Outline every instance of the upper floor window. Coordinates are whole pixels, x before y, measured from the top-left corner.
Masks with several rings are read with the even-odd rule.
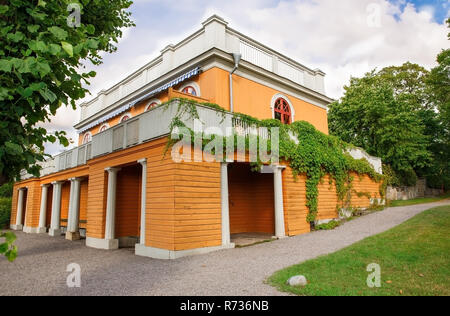
[[[89,132],[87,132],[83,137],[83,139],[82,144],[86,144],[89,143],[92,139],[92,134]]]
[[[284,124],[291,124],[294,120],[294,114],[292,106],[289,100],[285,97],[280,95],[275,95],[272,101],[273,117],[273,118],[278,120],[282,122]]]
[[[162,103],[157,99],[153,100],[150,100],[148,104],[145,108],[145,112],[155,107],[156,107]]]
[[[183,86],[182,86],[180,90],[182,93],[189,94],[195,96],[200,97],[200,89],[199,85],[195,82],[192,81],[187,83]]]
[[[182,92],[186,94],[190,94],[194,96],[197,96],[197,93],[194,87],[190,86],[185,87],[182,91]]]
[[[124,115],[120,118],[119,123],[119,124],[125,122],[133,117],[129,113]]]
[[[109,128],[109,125],[108,124],[104,124],[100,127],[99,132],[100,133],[101,133],[105,131]]]

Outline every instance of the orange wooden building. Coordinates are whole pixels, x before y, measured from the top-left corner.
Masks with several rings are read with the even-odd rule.
[[[244,113],[260,119],[275,118],[287,124],[302,120],[310,122],[320,131],[328,133],[327,106],[332,100],[324,94],[324,72],[311,69],[261,44],[229,27],[227,22],[217,16],[212,16],[204,22],[201,29],[176,45],[169,45],[162,51],[160,56],[114,86],[100,92],[96,98],[81,105],[81,121],[74,126],[80,134],[78,147],[60,154],[45,162],[39,178],[24,175],[14,188],[11,228],[29,233],[48,233],[52,236],[65,235],[67,239],[74,240],[85,237],[87,246],[102,249],[116,249],[120,247],[135,247],[137,255],[163,259],[169,259],[233,247],[232,235],[243,233],[265,233],[281,238],[310,232],[310,226],[306,219],[307,213],[304,176],[295,181],[289,165],[279,164],[272,174],[251,172],[249,163],[227,162],[177,162],[165,153],[170,124],[180,98],[188,98],[194,101],[216,103],[228,111]],[[327,181],[319,186],[319,220],[330,220],[338,217],[336,188]],[[355,186],[371,195],[351,198],[353,206],[368,207],[373,199],[379,198],[379,185],[366,176],[355,179]],[[198,111],[206,125],[234,125],[232,120],[218,120],[214,109],[198,105]],[[377,171],[381,173],[381,160],[365,155]],[[364,152],[358,151],[352,154],[363,159]],[[157,106],[166,102],[170,103],[164,107]]]

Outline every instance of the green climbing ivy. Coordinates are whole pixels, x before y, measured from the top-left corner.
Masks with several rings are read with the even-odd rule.
[[[346,151],[354,146],[346,143],[334,136],[327,135],[319,131],[310,123],[303,121],[294,122],[290,125],[286,125],[275,119],[259,120],[243,113],[230,113],[216,104],[206,103],[199,104],[214,109],[224,118],[227,113],[233,115],[233,119],[239,120],[248,126],[267,127],[269,132],[271,127],[279,127],[279,152],[280,160],[288,162],[296,178],[299,174],[306,174],[306,196],[309,213],[307,217],[307,222],[314,222],[318,212],[318,185],[326,174],[330,174],[330,181],[335,183],[339,200],[343,206],[349,205],[353,178],[350,173],[353,172],[359,175],[366,174],[380,184],[380,193],[382,192],[383,176],[377,173],[366,159],[355,160]],[[186,127],[181,118],[200,119],[197,109],[198,102],[185,99],[178,99],[178,109],[170,125],[171,132],[176,127]],[[203,138],[202,149],[213,140],[215,135],[206,139],[190,130],[192,140]],[[257,170],[262,164],[258,155],[258,163],[252,164],[252,169]],[[167,149],[179,140],[169,137]],[[249,147],[249,137],[246,137],[245,142],[247,151]],[[235,139],[234,145],[236,149],[239,136],[234,135]],[[292,139],[291,135],[297,135],[298,143]],[[226,148],[226,137],[223,137],[224,147]],[[271,148],[270,139],[267,143],[267,148]],[[167,107],[174,100],[162,105]],[[256,136],[258,143],[262,140]]]

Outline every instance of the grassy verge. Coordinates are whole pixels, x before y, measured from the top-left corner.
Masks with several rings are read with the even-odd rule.
[[[409,200],[399,200],[391,201],[389,206],[394,207],[402,206],[406,206],[418,204],[430,203],[439,201],[450,198],[450,193],[439,197],[427,198],[420,198]]]
[[[337,295],[341,296],[370,295],[450,295],[450,238],[450,206],[444,206],[427,211],[396,227],[382,234],[370,237],[335,253],[317,258],[282,270],[277,272],[269,278],[268,282],[280,290],[298,295]],[[367,266],[372,263],[378,263],[381,268],[381,288],[368,288],[366,281],[370,272],[366,271]],[[291,287],[285,283],[290,277],[298,274],[305,275],[309,282],[306,287]]]

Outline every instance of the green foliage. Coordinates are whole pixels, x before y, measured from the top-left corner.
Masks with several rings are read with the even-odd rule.
[[[432,69],[428,78],[427,83],[429,87],[430,99],[431,104],[437,109],[439,114],[437,131],[431,145],[434,158],[434,164],[426,170],[428,183],[428,186],[450,190],[450,49],[442,51],[437,58],[438,66]],[[450,24],[450,18],[448,23]]]
[[[0,255],[3,255],[11,262],[15,260],[17,256],[17,252],[18,248],[14,244],[16,237],[12,232],[5,232],[7,233],[0,232],[0,251]],[[1,240],[4,239],[3,243]]]
[[[346,141],[365,148],[369,154],[381,157],[384,163],[391,166],[391,175],[396,175],[390,180],[403,185],[414,185],[417,178],[416,173],[427,176],[426,170],[435,164],[435,141],[442,132],[439,114],[434,105],[430,103],[430,96],[427,81],[429,74],[427,70],[416,64],[406,63],[398,67],[387,67],[378,72],[374,70],[361,78],[352,78],[349,86],[345,86],[345,94],[343,98],[330,105],[329,120],[331,133]]]
[[[303,296],[397,296],[401,295],[410,296],[450,296],[450,285],[448,257],[450,226],[450,205],[427,211],[388,231],[365,239],[336,252],[286,268],[275,273],[268,279],[268,283],[283,291]],[[381,267],[381,287],[369,288],[366,281],[369,275],[367,268],[370,263],[378,263]],[[309,283],[304,287],[293,287],[286,284],[287,279],[296,275],[304,275]]]
[[[342,224],[338,221],[333,220],[325,224],[323,224],[315,225],[315,230],[332,230],[341,225]]]
[[[0,197],[0,229],[4,229],[5,228],[9,225],[10,221],[11,212],[12,198],[8,197]]]
[[[318,211],[318,186],[324,175],[329,174],[335,183],[339,199],[344,204],[348,204],[352,178],[348,173],[366,174],[376,181],[381,182],[382,178],[365,159],[357,160],[351,157],[346,151],[352,146],[335,137],[322,133],[309,123],[304,121],[299,121],[290,125],[286,125],[277,120],[259,120],[250,116],[239,113],[232,113],[234,120],[241,120],[249,126],[264,127],[270,131],[271,127],[279,127],[279,151],[280,159],[288,162],[295,175],[306,174],[306,188],[307,206],[309,210],[307,221],[312,223],[315,219]],[[181,118],[188,118],[192,119],[199,118],[195,101],[184,101],[179,103],[176,115],[170,124],[171,132],[176,127],[186,127]],[[196,135],[190,129],[191,144],[201,137],[203,151],[213,138],[204,135]],[[179,140],[170,138],[165,151]],[[245,149],[249,151],[249,137],[245,137]],[[234,144],[236,150],[239,136],[234,135],[235,139]],[[223,148],[225,152],[227,139],[223,136]],[[259,163],[252,165],[252,170],[258,170]],[[298,143],[293,140],[290,135],[297,135]],[[259,144],[262,141],[259,136],[253,136]],[[217,113],[224,116],[226,111],[222,110]],[[268,140],[266,148],[271,148],[271,144]],[[259,155],[256,160],[260,161]],[[224,151],[222,157],[226,156]]]
[[[12,197],[13,191],[13,183],[7,183],[5,184],[0,186],[0,198],[3,197]]]
[[[134,25],[130,18],[130,13],[126,10],[133,2],[128,0],[81,0],[43,1],[16,0],[12,1],[0,1],[0,138],[0,184],[14,180],[24,168],[33,175],[39,176],[39,168],[36,163],[44,160],[44,143],[58,141],[67,147],[68,141],[63,131],[51,134],[38,125],[50,120],[62,104],[76,106],[75,101],[84,98],[89,91],[84,86],[89,84],[89,79],[95,76],[95,72],[83,72],[87,61],[97,66],[102,61],[101,52],[114,52],[123,29]],[[67,4],[77,2],[81,8],[81,26],[72,28],[67,22],[68,15]]]

